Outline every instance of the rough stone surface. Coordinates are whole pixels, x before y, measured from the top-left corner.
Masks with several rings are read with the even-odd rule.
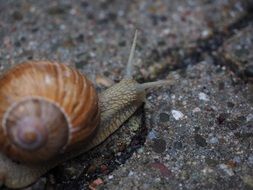
[[[245,85],[225,68],[218,66],[214,66],[204,61],[194,66],[189,66],[186,70],[183,78],[178,77],[178,73],[173,74],[174,79],[181,78],[170,88],[164,88],[158,92],[152,91],[152,95],[148,98],[149,102],[152,106],[146,110],[146,117],[149,122],[149,133],[156,133],[155,137],[148,136],[142,152],[134,154],[128,161],[117,170],[112,173],[115,179],[111,180],[106,178],[107,183],[104,189],[117,189],[118,186],[122,189],[133,189],[137,187],[141,189],[245,189],[249,185],[244,182],[243,178],[248,175],[252,177],[252,172],[253,166],[250,162],[253,148],[252,141],[252,129],[253,120],[246,119],[253,111],[252,104],[245,100],[245,94],[249,90],[247,85]],[[175,119],[171,113],[169,121],[160,118],[166,112],[170,113],[172,109],[180,110],[185,116],[180,119]],[[166,147],[165,151],[158,151],[154,149],[153,144],[161,143],[160,148],[164,146],[162,142],[157,139],[165,139]],[[200,100],[198,95],[202,92],[209,95],[209,101]],[[225,88],[220,88],[221,82]]]
[[[249,26],[242,30],[237,32],[238,33],[225,42],[222,48],[224,52],[222,54],[226,60],[228,66],[239,75],[240,75],[246,79],[253,81],[253,29],[253,25],[249,25]]]
[[[253,51],[252,31],[253,19],[252,12],[253,4],[251,0],[165,0],[153,1],[149,0],[129,1],[103,0],[94,1],[62,0],[57,1],[13,0],[6,1],[0,0],[0,74],[14,65],[27,60],[55,60],[77,68],[97,84],[98,92],[119,81],[125,75],[125,68],[134,31],[138,27],[139,34],[135,56],[135,64],[134,77],[140,82],[169,78],[175,85],[149,90],[146,103],[135,115],[104,143],[88,153],[60,165],[45,175],[36,183],[27,189],[111,189],[238,189],[253,189],[253,105],[252,61]]]

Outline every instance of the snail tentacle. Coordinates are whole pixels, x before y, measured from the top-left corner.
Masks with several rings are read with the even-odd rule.
[[[167,79],[169,80],[162,80],[151,82],[141,83],[143,84],[138,83],[136,86],[136,90],[140,92],[141,92],[150,88],[161,87],[163,85],[171,85],[175,82],[174,81]]]
[[[132,78],[133,70],[133,59],[135,51],[136,45],[137,40],[138,30],[136,30],[134,36],[133,42],[131,48],[128,60],[126,71],[126,77],[131,78]]]

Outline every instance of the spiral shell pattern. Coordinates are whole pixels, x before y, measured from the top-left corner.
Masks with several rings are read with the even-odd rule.
[[[90,81],[83,75],[76,70],[60,63],[43,61],[31,61],[17,65],[6,73],[0,78],[0,149],[13,159],[25,162],[37,162],[46,161],[52,159],[57,155],[69,151],[76,146],[84,145],[95,132],[100,120],[100,112],[98,104],[98,97],[94,87]]]

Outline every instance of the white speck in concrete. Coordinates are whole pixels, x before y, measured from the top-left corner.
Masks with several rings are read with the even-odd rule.
[[[181,112],[177,110],[172,110],[171,112],[173,116],[176,120],[182,119],[184,116],[185,115]]]
[[[128,175],[129,177],[134,175],[134,172],[132,171],[130,171]]]
[[[248,122],[253,120],[253,114],[249,113],[251,114],[247,115],[246,119],[247,121]]]
[[[218,144],[219,142],[218,138],[214,137],[213,137],[208,141],[212,144]]]
[[[210,100],[208,95],[202,92],[201,91],[198,95],[199,99],[205,101],[209,101]]]
[[[202,30],[201,36],[205,38],[209,36],[210,36],[211,32],[210,30],[204,30],[203,32]]]
[[[109,175],[108,178],[109,179],[113,179],[115,177],[113,175]]]
[[[194,114],[195,113],[200,112],[202,110],[198,107],[197,107],[192,110]]]

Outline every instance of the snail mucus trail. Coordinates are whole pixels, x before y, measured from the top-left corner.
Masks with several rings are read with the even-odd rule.
[[[92,84],[87,78],[77,71],[64,65],[53,62],[37,61],[32,61],[20,64],[1,76],[0,81],[0,115],[1,122],[0,135],[0,183],[10,188],[20,188],[28,186],[35,182],[41,176],[60,163],[79,155],[95,147],[101,143],[119,128],[145,101],[145,90],[149,88],[160,86],[164,84],[172,84],[169,80],[144,83],[140,84],[134,80],[132,75],[133,63],[133,57],[135,49],[137,36],[136,30],[128,61],[126,72],[126,76],[118,83],[97,95]],[[32,74],[36,74],[38,80],[45,83],[52,81],[61,88],[62,94],[56,91],[52,98],[48,93],[55,90],[50,88],[46,85],[41,87],[34,82]],[[62,146],[55,145],[53,141],[58,138],[57,135],[47,134],[47,132],[54,133],[58,130],[65,142]],[[78,111],[83,109],[82,105],[90,108],[84,113]],[[46,117],[52,117],[53,114],[58,116],[50,120],[46,124]],[[28,88],[35,94],[22,94]],[[49,129],[49,127],[60,124],[60,129]],[[18,97],[18,92],[23,96],[16,103],[14,98]],[[6,91],[15,93],[13,96],[6,94]],[[96,101],[87,105],[83,102],[88,102],[91,101]],[[68,94],[69,88],[72,88],[72,94]],[[37,127],[39,131],[32,129],[33,125]],[[84,134],[86,139],[82,139],[80,134]],[[62,120],[67,123],[63,128]],[[79,99],[81,94],[85,100]],[[56,97],[60,97],[62,101],[58,101]],[[88,125],[82,130],[84,123]],[[50,78],[45,72],[51,73]],[[55,72],[60,78],[54,77]],[[66,99],[68,96],[70,100],[70,104]],[[71,134],[64,135],[65,131]],[[49,157],[45,154],[50,151]],[[71,86],[68,86],[70,81],[72,81]],[[54,149],[49,149],[52,144]],[[46,145],[46,151],[42,148]],[[55,147],[61,148],[55,151]],[[6,138],[7,143],[2,141]],[[27,84],[32,83],[32,87]],[[39,95],[36,91],[41,91]],[[39,143],[35,141],[39,138]],[[18,87],[22,90],[17,91]],[[55,98],[58,102],[54,103]],[[1,85],[5,87],[3,90]],[[84,90],[87,86],[88,90]],[[22,84],[18,83],[20,80]]]

